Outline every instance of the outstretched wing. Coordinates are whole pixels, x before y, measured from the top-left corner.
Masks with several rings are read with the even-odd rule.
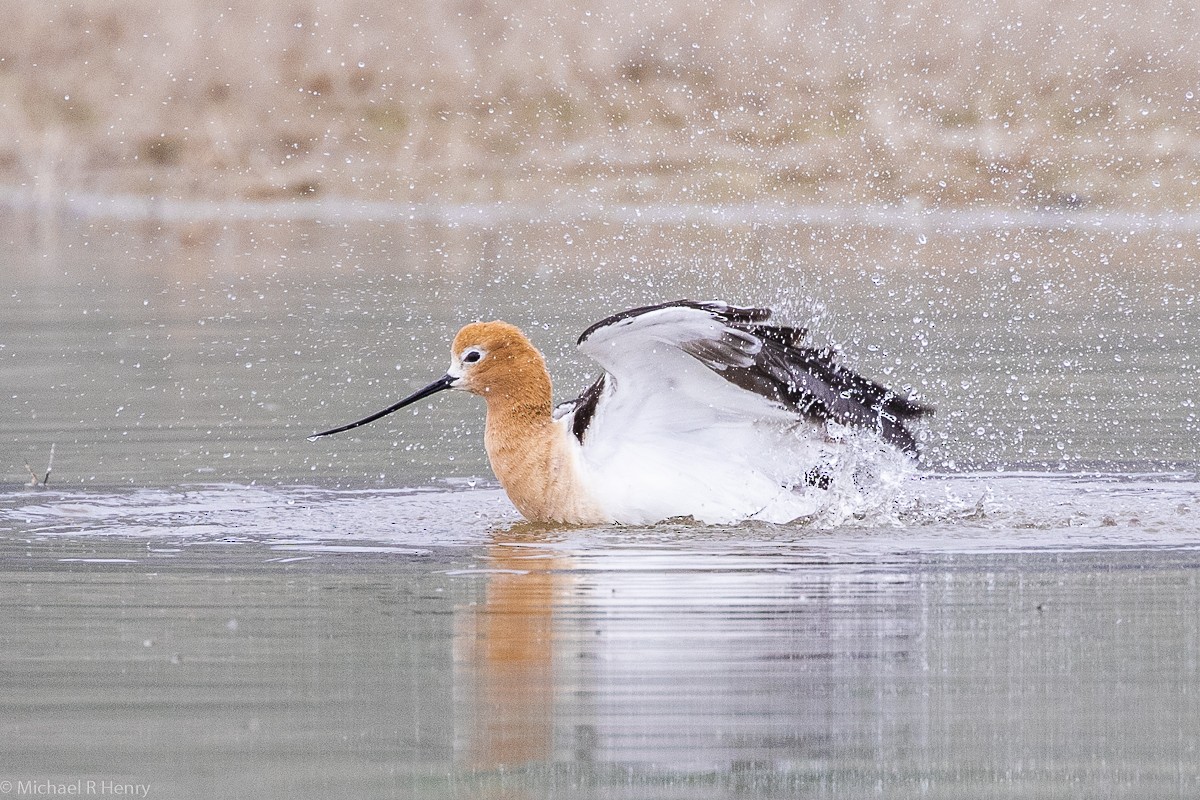
[[[877,431],[885,441],[910,454],[916,454],[916,441],[904,424],[929,413],[930,409],[839,364],[832,350],[804,346],[805,329],[769,324],[771,309],[735,307],[722,302],[698,302],[683,300],[624,311],[590,326],[579,338],[579,348],[600,363],[606,372],[575,401],[562,407],[560,413],[573,413],[572,430],[581,442],[585,440],[600,398],[618,391],[625,395],[623,405],[634,409],[642,402],[653,405],[651,394],[677,387],[689,370],[679,356],[684,354],[733,385],[813,422],[831,421],[853,427]],[[629,393],[646,393],[644,398],[630,397]]]

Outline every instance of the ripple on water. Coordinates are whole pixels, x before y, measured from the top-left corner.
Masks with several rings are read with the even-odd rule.
[[[356,548],[355,543],[371,543],[376,552],[393,552],[408,544],[466,545],[476,543],[494,527],[519,520],[500,490],[330,490],[307,487],[277,487],[218,485],[172,489],[60,491],[23,491],[0,495],[0,528],[28,536],[106,536],[167,538],[186,543],[238,540],[266,542],[282,549],[336,551]]]
[[[238,540],[264,542],[283,552],[417,552],[429,546],[474,546],[495,540],[496,533],[510,532],[514,539],[574,550],[587,547],[713,551],[757,557],[802,546],[805,552],[839,553],[1002,551],[1131,547],[1194,547],[1200,544],[1196,531],[1200,489],[1194,475],[1074,475],[1023,473],[975,473],[962,475],[920,474],[889,488],[890,500],[828,525],[820,521],[784,526],[754,523],[731,526],[702,526],[679,520],[642,528],[607,527],[559,529],[523,523],[499,489],[493,487],[374,490],[335,490],[304,487],[213,485],[176,489],[92,490],[82,491],[24,490],[0,494],[0,531],[23,537],[87,537],[113,535],[193,542]]]

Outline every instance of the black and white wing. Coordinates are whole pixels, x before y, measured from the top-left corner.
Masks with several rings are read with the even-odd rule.
[[[875,431],[888,443],[913,456],[917,451],[916,441],[906,425],[931,412],[930,408],[863,376],[840,364],[832,351],[803,345],[806,329],[770,324],[771,309],[739,307],[716,301],[702,302],[682,300],[623,311],[591,326],[579,337],[579,346],[606,370],[577,400],[561,405],[558,414],[572,414],[572,431],[583,442],[600,399],[620,384],[627,391],[655,392],[674,381],[669,350],[680,350],[735,386],[778,404],[814,422],[828,422]]]

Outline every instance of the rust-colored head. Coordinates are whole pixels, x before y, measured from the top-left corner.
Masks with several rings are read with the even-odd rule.
[[[522,414],[545,415],[548,419],[551,408],[551,385],[542,356],[517,327],[500,321],[472,323],[462,328],[453,340],[451,365],[446,375],[429,385],[383,410],[351,423],[311,435],[308,439],[313,440],[357,428],[446,389],[462,389],[484,397],[488,402],[490,410],[505,408],[518,410]]]
[[[499,321],[469,323],[456,334],[452,346],[452,361],[448,374],[454,378],[454,388],[460,388],[481,396],[491,402],[503,401],[512,402],[549,402],[550,384],[543,357],[521,331],[511,324]]]

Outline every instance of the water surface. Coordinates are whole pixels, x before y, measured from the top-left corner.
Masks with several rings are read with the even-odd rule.
[[[144,783],[152,797],[982,797],[1190,797],[1200,792],[1200,599],[1197,583],[1196,240],[1175,227],[1049,224],[971,229],[823,220],[785,223],[609,220],[298,223],[201,221],[167,226],[83,218],[50,227],[16,216],[5,218],[0,311],[1,463],[0,608],[0,781]],[[806,525],[557,529],[523,523],[491,480],[481,446],[481,409],[473,397],[445,396],[345,436],[308,444],[306,434],[377,409],[444,372],[448,338],[463,320],[502,317],[525,327],[546,353],[563,398],[585,385],[593,369],[573,353],[574,336],[592,321],[618,309],[685,295],[773,305],[867,373],[916,392],[939,409],[924,431],[924,463],[861,512]],[[51,485],[25,488],[24,461],[41,473],[54,445]]]

